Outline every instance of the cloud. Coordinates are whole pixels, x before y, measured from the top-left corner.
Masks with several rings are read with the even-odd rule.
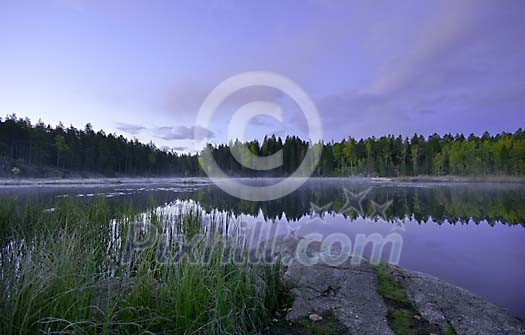
[[[524,56],[524,49],[517,46],[525,31],[522,18],[525,13],[525,5],[519,1],[502,3],[480,0],[465,0],[467,1],[442,2],[434,15],[424,22],[419,22],[417,33],[412,36],[406,48],[394,50],[394,59],[386,64],[369,89],[373,93],[387,95],[428,93],[430,91],[441,93],[463,88],[475,88],[481,85],[497,85],[500,76],[504,74],[510,80],[516,69],[523,73],[524,61],[518,59]]]
[[[265,69],[282,74],[297,82],[316,101],[323,123],[325,140],[339,139],[349,136],[364,137],[389,133],[402,134],[445,132],[478,132],[485,129],[495,132],[509,130],[525,118],[520,112],[525,102],[525,51],[520,42],[525,31],[525,4],[521,1],[508,1],[503,5],[491,1],[477,0],[435,2],[420,4],[416,2],[393,6],[371,5],[317,4],[319,10],[305,21],[295,20],[293,25],[274,25],[264,39],[271,48],[254,48],[258,54],[249,58],[247,53],[239,53],[240,57],[208,68],[205,76],[178,77],[160,96],[162,110],[177,118],[177,123],[192,124],[204,99],[218,84],[233,74],[252,69]],[[208,129],[203,130],[205,135],[214,135],[214,141],[222,142],[231,114],[245,103],[261,100],[280,103],[287,100],[281,93],[256,87],[237,91],[221,105]],[[253,118],[249,135],[270,134],[274,133],[307,136],[305,118],[296,106],[285,106],[283,129],[274,126],[278,123],[268,118]],[[165,140],[193,139],[194,127],[161,127],[148,130],[152,135]],[[350,18],[337,15],[346,12]]]
[[[497,106],[496,97],[512,91],[514,107],[525,102],[525,91],[517,85],[524,77],[525,54],[518,37],[524,33],[523,17],[525,5],[519,1],[502,4],[481,0],[464,0],[425,4],[409,3],[388,9],[383,5],[339,5],[318,5],[320,15],[312,15],[307,26],[281,27],[268,39],[273,47],[260,51],[255,68],[261,65],[297,81],[316,101],[323,123],[324,136],[327,140],[344,138],[350,135],[361,137],[391,133],[409,134],[416,132],[432,133],[436,131],[470,131],[476,128],[509,127],[505,121],[489,122],[496,117],[489,105],[501,109],[506,104],[505,112],[498,110],[497,114],[512,115],[510,102],[502,99]],[[170,94],[169,110],[192,121],[204,99],[215,86],[236,71],[236,64],[229,63],[224,69],[222,74],[216,73],[200,82],[179,82]],[[272,92],[264,98],[259,91],[241,90],[225,102],[212,129],[220,135],[227,124],[226,112],[232,113],[244,103],[260,100],[280,102],[287,100]],[[307,136],[305,119],[298,109],[285,106],[285,133]],[[251,121],[251,125],[262,129],[273,124],[266,119],[257,117]],[[399,19],[395,12],[413,15],[413,20]],[[351,19],[324,14],[336,12],[352,15]]]
[[[434,16],[423,22],[417,22],[418,30],[405,32],[407,45],[401,46],[400,38],[390,34],[384,35],[396,42],[392,45],[385,41],[376,41],[388,45],[390,60],[384,57],[382,70],[378,72],[368,86],[361,87],[359,91],[341,91],[318,99],[317,103],[323,119],[325,130],[325,138],[340,138],[350,135],[362,137],[392,133],[410,134],[415,132],[429,134],[435,132],[472,132],[479,133],[486,129],[496,132],[510,129],[513,125],[508,123],[509,119],[525,120],[523,116],[517,113],[525,103],[525,88],[523,80],[525,73],[525,51],[518,42],[525,31],[525,24],[522,19],[525,9],[523,2],[509,2],[504,7],[499,3],[480,1],[462,1],[458,2],[443,2],[440,9],[435,11]],[[406,23],[398,26],[406,28],[412,24]]]
[[[280,130],[272,131],[267,133],[265,136],[270,137],[272,136],[284,138],[288,135],[286,130],[282,129]]]
[[[215,137],[215,133],[210,130],[201,126],[194,126],[188,127],[184,126],[170,127],[165,126],[163,127],[159,127],[154,129],[155,137],[166,140],[181,140],[194,139],[195,135],[199,139],[207,138],[211,138]]]
[[[185,146],[176,146],[170,147],[168,146],[164,146],[160,148],[165,151],[183,151],[183,152],[188,150],[189,148]]]
[[[144,127],[139,125],[126,123],[116,122],[118,123],[115,123],[116,128],[124,132],[132,135],[136,135],[146,128]]]

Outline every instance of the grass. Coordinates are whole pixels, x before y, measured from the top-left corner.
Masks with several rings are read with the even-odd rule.
[[[322,321],[313,321],[308,318],[305,318],[297,320],[294,323],[291,327],[295,328],[296,334],[321,335],[334,335],[344,333],[346,333],[348,330],[343,327],[332,315],[324,315]]]
[[[444,334],[445,335],[457,335],[457,333],[453,326],[450,323],[449,326],[445,329]]]
[[[126,247],[133,222],[151,223],[163,238],[173,237],[175,233],[196,236],[203,228],[199,211],[192,211],[182,214],[165,213],[153,207],[141,214],[129,203],[111,207],[107,201],[99,199],[88,203],[69,200],[56,202],[54,211],[45,211],[42,206],[32,203],[20,207],[13,201],[0,201],[0,334],[66,333],[75,334],[249,334],[268,327],[275,311],[279,306],[279,267],[271,265],[257,265],[246,263],[223,263],[223,248],[214,249],[209,253],[204,244],[195,246],[195,252],[199,257],[206,255],[206,264],[194,263],[184,256],[178,263],[160,264],[158,254],[167,248],[165,240],[158,238],[150,247],[130,255]],[[223,239],[218,239],[217,245],[224,243]]]
[[[388,310],[388,314],[387,316],[389,325],[395,334],[402,335],[400,334],[407,335],[418,334],[415,321],[414,316],[419,314],[414,308],[406,296],[404,289],[392,279],[387,265],[381,264],[377,266],[377,276],[378,280],[377,291],[383,298],[387,304]]]
[[[383,298],[388,308],[388,313],[387,318],[389,326],[396,335],[441,334],[449,335],[449,333],[445,333],[436,325],[430,323],[422,317],[417,309],[409,300],[406,295],[404,288],[392,278],[390,268],[385,264],[379,264],[376,268],[378,281],[377,286],[377,291]]]
[[[292,322],[288,321],[283,318],[279,319],[274,319],[274,325],[264,334],[271,335],[324,335],[329,335],[344,334],[348,333],[348,329],[342,324],[331,314],[324,314],[322,320],[316,321],[311,320],[307,317],[298,319]]]
[[[384,264],[377,265],[377,270],[378,284],[377,289],[379,294],[385,299],[404,305],[411,305],[406,295],[404,288],[393,280],[389,272],[388,266]]]

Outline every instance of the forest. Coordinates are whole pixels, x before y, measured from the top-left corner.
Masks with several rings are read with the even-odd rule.
[[[502,175],[525,176],[525,134],[521,128],[513,133],[490,134],[486,132],[480,136],[472,134],[467,137],[461,134],[431,135],[427,137],[416,134],[411,137],[388,135],[377,138],[356,139],[352,137],[336,142],[311,143],[294,136],[284,138],[269,136],[260,142],[256,140],[245,143],[250,151],[259,156],[266,156],[283,150],[283,166],[272,170],[258,171],[243,167],[230,153],[230,147],[241,143],[209,145],[218,164],[228,175],[253,177],[270,176],[288,176],[300,165],[308,148],[313,145],[322,145],[322,154],[314,176],[383,176],[387,177],[428,175],[433,176],[473,176]],[[22,174],[24,166],[51,167],[61,170],[90,172],[108,176],[204,176],[199,164],[198,155],[179,153],[173,150],[157,148],[152,142],[147,144],[115,134],[107,134],[103,131],[94,131],[92,125],[88,123],[82,130],[71,126],[66,128],[61,124],[53,127],[40,121],[33,125],[28,118],[20,118],[15,115],[10,115],[0,120],[0,159],[7,164],[12,175]]]

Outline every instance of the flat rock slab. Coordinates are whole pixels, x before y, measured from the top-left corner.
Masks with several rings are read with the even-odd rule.
[[[350,264],[351,259],[338,266],[331,266],[321,262],[311,266],[304,266],[293,257],[297,242],[286,239],[277,242],[274,255],[284,255],[293,260],[283,269],[283,281],[290,289],[295,298],[292,308],[286,318],[291,321],[306,318],[313,314],[322,315],[326,314],[333,315],[337,321],[347,329],[346,333],[359,335],[374,334],[393,334],[387,323],[388,310],[383,298],[377,293],[377,278],[375,266],[363,259],[359,266]],[[415,305],[423,318],[439,326],[443,331],[452,325],[458,335],[511,334],[525,335],[525,323],[506,309],[496,305],[468,291],[426,274],[408,271],[397,267],[390,267],[392,278],[406,289],[407,296]],[[315,255],[316,250],[312,250],[310,254]]]
[[[511,312],[484,299],[468,291],[426,274],[415,272],[411,272],[398,268],[392,268],[394,279],[402,284],[406,289],[407,295],[415,304],[424,318],[439,325],[444,329],[451,323],[458,335],[501,334],[525,334],[525,326],[523,321],[513,316]]]
[[[320,264],[309,266],[305,266],[294,260],[287,269],[284,275],[284,279],[287,284],[293,287],[292,292],[295,296],[295,300],[292,309],[287,316],[288,320],[293,320],[307,317],[312,314],[331,314],[343,325],[347,328],[349,334],[394,334],[388,326],[386,317],[388,310],[382,298],[376,291],[376,284],[377,280],[374,269],[368,264],[363,264],[359,266],[343,265],[337,267]]]

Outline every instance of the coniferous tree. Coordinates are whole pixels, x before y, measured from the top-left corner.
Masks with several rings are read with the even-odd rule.
[[[466,138],[461,134],[432,135],[427,138],[416,134],[409,139],[390,135],[377,138],[357,139],[350,137],[339,142],[312,143],[291,135],[283,139],[274,135],[265,137],[262,142],[256,140],[245,143],[247,150],[240,161],[247,164],[254,158],[250,155],[268,156],[282,150],[283,166],[272,170],[254,170],[245,167],[231,155],[230,147],[243,144],[238,141],[209,147],[218,165],[230,176],[269,177],[287,176],[294,172],[302,162],[309,148],[315,145],[323,147],[321,158],[314,172],[314,176],[368,176],[455,175],[525,175],[525,133],[519,128],[514,134],[503,133],[492,136],[486,131],[481,137],[471,134]],[[95,132],[91,124],[87,124],[84,129],[66,128],[60,123],[55,129],[39,120],[34,126],[29,119],[19,118],[15,115],[10,115],[0,121],[0,159],[11,163],[7,170],[25,164],[38,167],[50,166],[73,171],[93,172],[106,175],[150,175],[203,176],[204,172],[200,166],[196,155],[158,148],[152,143],[144,144],[135,139],[129,140],[121,135],[107,134],[103,131]]]

